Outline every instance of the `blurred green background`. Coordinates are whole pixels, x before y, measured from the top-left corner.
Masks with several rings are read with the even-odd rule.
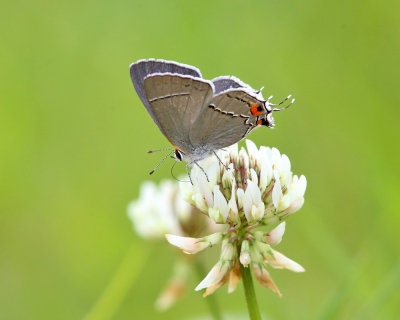
[[[132,255],[123,264],[124,274],[110,304],[114,319],[184,319],[208,313],[200,294],[191,290],[198,282],[196,275],[191,275],[188,294],[170,310],[161,314],[154,310],[154,301],[165,283],[177,251],[164,243],[149,243],[136,236],[126,215],[127,202],[138,196],[139,185],[146,179],[157,181],[170,177],[171,160],[149,178],[148,173],[159,160],[159,155],[147,155],[147,150],[169,145],[150,118],[134,91],[129,75],[129,64],[139,59],[152,57],[173,60],[197,66],[208,80],[220,75],[234,75],[256,88],[264,86],[264,96],[274,95],[277,102],[291,92],[297,101],[290,109],[276,115],[276,129],[261,128],[249,137],[259,145],[275,146],[288,155],[295,173],[305,174],[309,183],[304,208],[288,220],[285,239],[277,249],[302,264],[308,271],[302,275],[273,269],[271,273],[283,294],[283,299],[256,284],[259,305],[269,319],[396,319],[400,318],[399,201],[399,65],[400,37],[398,15],[400,5],[398,1],[223,1],[6,1],[0,5],[0,153],[0,319],[82,319],[93,308],[128,252]],[[247,312],[240,285],[237,291],[229,295],[224,287],[215,294],[226,312]],[[216,257],[203,255],[209,268],[215,263]],[[177,165],[177,172],[183,172],[183,165]]]

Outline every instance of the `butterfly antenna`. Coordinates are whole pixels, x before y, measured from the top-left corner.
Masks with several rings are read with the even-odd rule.
[[[292,95],[290,94],[291,95],[287,96],[284,100],[277,104],[270,104],[270,106],[280,106],[281,105],[286,101],[291,98]]]
[[[174,149],[159,149],[155,150],[150,150],[146,152],[148,153],[152,153],[160,151],[171,151]]]
[[[281,111],[288,108],[289,107],[294,103],[295,99],[292,99],[290,103],[286,106],[282,108],[278,109],[276,108],[272,109],[272,112]],[[285,101],[289,98],[287,98],[283,101]],[[281,104],[280,102],[279,106]]]
[[[264,86],[263,86],[258,90],[256,92],[257,94],[261,93],[261,92],[264,88]]]
[[[174,151],[171,152],[164,157],[150,173],[149,173],[150,175],[154,173],[157,169],[170,155],[174,153]]]

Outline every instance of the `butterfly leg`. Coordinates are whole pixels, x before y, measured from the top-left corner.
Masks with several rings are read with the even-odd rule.
[[[193,186],[193,183],[189,169],[190,165],[192,165],[193,162],[191,162],[187,164],[186,167],[185,167],[190,180],[190,182]]]
[[[221,164],[221,165],[225,167],[226,170],[229,170],[229,167],[228,166],[224,164],[215,151],[213,151],[214,154],[217,158]]]
[[[210,182],[210,181],[206,172],[204,169],[205,168],[203,168],[199,165],[197,161],[193,161],[193,163],[195,163],[202,171],[205,175],[208,182]]]

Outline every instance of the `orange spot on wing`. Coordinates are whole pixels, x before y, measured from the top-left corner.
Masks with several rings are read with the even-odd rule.
[[[262,111],[259,111],[259,109],[260,105],[249,104],[250,108],[250,111],[252,115],[257,116],[262,114]]]
[[[256,124],[259,125],[263,124],[262,123],[262,120],[257,120]]]

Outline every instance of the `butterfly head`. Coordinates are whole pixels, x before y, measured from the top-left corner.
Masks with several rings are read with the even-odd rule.
[[[261,125],[266,126],[270,128],[273,128],[275,126],[274,119],[272,115],[272,111],[268,113],[267,113],[265,117],[266,118],[261,119]]]
[[[180,149],[176,147],[174,151],[174,158],[175,160],[180,162],[183,161],[184,155],[184,154]]]
[[[274,123],[274,119],[272,115],[273,112],[276,112],[284,110],[291,106],[295,100],[296,99],[292,99],[289,104],[284,107],[280,108],[270,108],[273,107],[279,106],[281,105],[286,101],[291,98],[291,95],[287,96],[283,101],[278,104],[273,104],[269,102],[272,97],[271,95],[265,102],[265,107],[266,113],[262,119],[258,120],[260,125],[266,126],[270,128],[273,128],[275,124]]]

